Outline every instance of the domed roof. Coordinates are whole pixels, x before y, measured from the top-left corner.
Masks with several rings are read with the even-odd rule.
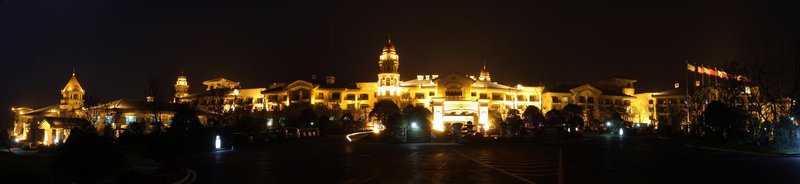
[[[61,90],[65,92],[72,91],[78,91],[82,92],[84,91],[81,86],[76,77],[74,73],[73,74],[63,90]]]

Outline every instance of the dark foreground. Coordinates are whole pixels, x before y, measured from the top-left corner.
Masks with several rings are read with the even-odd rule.
[[[329,137],[270,144],[252,148],[203,154],[187,158],[190,168],[197,172],[197,181],[201,183],[505,183],[558,183],[559,149],[563,154],[564,183],[800,183],[800,158],[754,156],[731,153],[701,150],[686,147],[675,141],[649,137],[590,136],[588,141],[555,145],[524,143],[461,144],[443,143],[409,144],[350,143],[343,137]]]

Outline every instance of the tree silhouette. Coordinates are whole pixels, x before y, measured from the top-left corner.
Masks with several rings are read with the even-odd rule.
[[[398,106],[393,101],[389,100],[382,100],[377,102],[376,102],[375,106],[369,114],[370,117],[374,117],[375,118],[380,122],[386,124],[390,123],[389,119],[393,116],[400,113],[401,112]]]
[[[523,120],[528,127],[538,127],[539,124],[543,123],[544,119],[545,119],[543,114],[542,111],[536,106],[530,105],[526,107],[526,108],[522,115],[523,119]]]
[[[563,108],[562,111],[565,120],[565,124],[569,127],[582,127],[584,124],[584,115],[583,110],[581,107],[574,104],[569,104]]]

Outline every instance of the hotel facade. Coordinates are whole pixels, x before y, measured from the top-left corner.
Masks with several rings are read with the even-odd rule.
[[[74,74],[62,92],[61,104],[35,109],[22,107],[12,108],[16,115],[12,135],[19,140],[32,139],[47,144],[65,140],[69,129],[86,125],[100,129],[110,126],[117,134],[132,122],[162,122],[166,127],[178,104],[199,109],[199,118],[204,123],[225,112],[237,110],[276,112],[296,104],[305,104],[314,107],[349,113],[366,122],[366,128],[377,128],[381,126],[380,122],[371,121],[365,117],[377,102],[383,100],[393,101],[401,108],[411,105],[428,108],[433,114],[433,129],[442,131],[451,124],[472,122],[481,130],[488,130],[497,126],[498,122],[491,122],[489,116],[493,113],[505,114],[513,109],[522,112],[529,106],[536,106],[544,113],[573,104],[583,107],[586,123],[601,121],[616,113],[622,114],[624,120],[649,126],[657,126],[660,121],[674,121],[670,113],[675,113],[676,108],[666,108],[664,113],[657,104],[665,101],[658,98],[679,98],[662,92],[636,93],[634,84],[636,80],[623,77],[614,77],[584,84],[547,87],[540,85],[529,86],[518,84],[506,84],[495,81],[486,66],[476,67],[477,75],[454,72],[438,74],[421,74],[410,77],[400,76],[400,56],[394,43],[389,40],[383,47],[377,59],[376,79],[365,82],[341,83],[333,76],[320,76],[312,75],[310,79],[287,82],[277,82],[264,87],[242,88],[239,82],[223,78],[212,79],[202,82],[207,87],[204,91],[193,93],[189,91],[190,79],[182,72],[175,83],[174,100],[157,110],[152,110],[153,102],[149,100],[138,100],[122,99],[85,108],[83,97],[85,93]],[[37,131],[36,136],[31,136],[31,131]]]
[[[393,101],[401,108],[411,105],[428,108],[433,114],[433,129],[442,131],[450,124],[472,122],[485,131],[498,125],[489,119],[492,110],[504,115],[511,110],[524,111],[527,106],[536,106],[545,113],[554,109],[560,109],[569,104],[576,104],[584,109],[587,122],[608,118],[613,113],[622,114],[625,121],[655,126],[657,110],[653,103],[658,93],[636,93],[634,84],[636,80],[623,77],[613,77],[580,85],[570,85],[547,88],[543,85],[528,86],[520,84],[505,84],[494,81],[488,69],[476,67],[477,75],[472,75],[455,72],[436,74],[421,74],[403,79],[400,72],[400,56],[395,45],[389,40],[383,47],[377,59],[376,77],[373,81],[349,83],[338,82],[334,76],[319,76],[313,75],[308,79],[289,82],[277,82],[262,88],[241,88],[238,82],[222,78],[205,81],[206,91],[192,94],[188,92],[188,84],[186,75],[179,76],[176,85],[175,102],[192,104],[210,111],[224,112],[236,109],[273,112],[282,110],[294,104],[309,104],[314,107],[353,112],[355,116],[367,114],[376,102],[383,100]],[[381,125],[368,120],[367,128]]]

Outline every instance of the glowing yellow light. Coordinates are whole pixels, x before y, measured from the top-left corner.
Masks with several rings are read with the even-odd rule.
[[[380,133],[380,129],[379,125],[375,124],[374,124],[372,128],[372,132],[376,134]]]

